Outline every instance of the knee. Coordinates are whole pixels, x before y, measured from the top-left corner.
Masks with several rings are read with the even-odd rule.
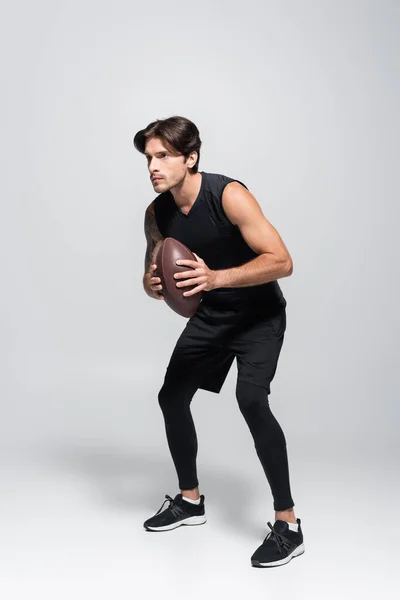
[[[158,394],[158,402],[161,409],[164,413],[177,410],[179,411],[190,404],[194,391],[186,386],[182,385],[182,382],[173,382],[165,381]]]
[[[238,380],[236,387],[236,397],[240,408],[242,412],[258,410],[262,407],[269,407],[268,390],[264,388],[245,381]]]
[[[158,393],[158,402],[160,407],[163,411],[167,408],[170,403],[170,399],[173,398],[173,391],[165,382]]]

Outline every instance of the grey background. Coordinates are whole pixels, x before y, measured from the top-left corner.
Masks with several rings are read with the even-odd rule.
[[[400,583],[392,566],[399,529],[391,509],[399,499],[398,465],[399,391],[398,243],[399,101],[399,3],[393,1],[171,2],[40,2],[2,2],[0,25],[2,79],[1,110],[1,255],[2,259],[1,326],[1,463],[4,467],[0,493],[5,535],[3,584],[10,598],[24,597],[26,581],[51,597],[60,581],[67,598],[79,579],[79,599],[89,590],[108,598],[124,582],[118,597],[130,596],[158,572],[152,593],[175,597],[180,570],[175,551],[196,580],[198,597],[220,587],[231,594],[268,587],[290,594],[295,590],[300,597],[352,598],[362,583],[364,598],[385,580],[395,598]],[[203,141],[200,169],[236,177],[247,185],[287,245],[294,262],[294,275],[279,282],[287,299],[287,333],[269,402],[287,437],[296,516],[302,517],[307,553],[281,570],[254,572],[247,563],[273,513],[270,493],[234,396],[235,365],[220,395],[199,391],[192,404],[199,440],[200,488],[215,505],[215,524],[156,542],[142,534],[141,522],[160,507],[164,493],[177,493],[175,473],[168,453],[157,395],[169,356],[185,320],[145,295],[141,286],[144,254],[143,215],[154,196],[144,158],[132,147],[133,134],[153,120],[177,114],[195,121]],[[378,545],[369,537],[386,516],[391,522]],[[171,550],[184,534],[191,540]],[[192,551],[204,542],[204,556]],[[154,563],[144,560],[161,551]]]

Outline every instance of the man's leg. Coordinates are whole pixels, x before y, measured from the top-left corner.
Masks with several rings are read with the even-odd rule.
[[[171,376],[174,370],[170,368],[165,378],[164,383],[158,395],[159,403],[164,416],[167,439],[171,454],[176,470],[181,493],[172,497],[167,494],[161,508],[143,523],[144,529],[152,531],[165,531],[174,529],[182,525],[199,525],[206,523],[205,504],[205,498],[203,494],[198,500],[185,493],[187,489],[196,490],[198,486],[196,467],[197,445],[197,437],[190,409],[190,404],[197,388],[195,384],[190,382],[189,378]],[[170,504],[166,509],[162,510],[167,500]],[[178,352],[174,353],[174,362]]]
[[[296,523],[296,519],[293,508],[294,504],[291,494],[289,476],[288,457],[284,432],[269,407],[268,393],[266,389],[245,381],[238,380],[236,394],[239,406],[253,437],[256,451],[268,480],[274,500],[275,518]]]
[[[197,388],[196,384],[182,378],[173,377],[167,377],[158,395],[159,404],[163,413],[168,444],[176,470],[181,491],[186,497],[195,499],[199,498],[196,462],[198,446],[196,431],[191,412],[190,405]]]
[[[231,322],[220,323],[219,312],[204,306],[202,302],[197,312],[188,322],[177,342],[168,365],[164,382],[158,397],[164,417],[168,444],[177,472],[181,493],[187,498],[197,500],[200,496],[196,468],[197,446],[197,437],[190,408],[193,397],[199,387],[213,391],[219,390],[234,358],[234,354],[224,349],[221,345],[219,339]]]
[[[270,384],[275,375],[286,328],[286,312],[284,309],[271,317],[255,312],[244,319],[241,329],[232,341],[231,346],[236,353],[238,365],[238,380],[236,390],[236,395],[240,409],[246,421],[252,435],[257,453],[269,483],[273,497],[276,518],[295,523],[296,519],[293,509],[294,503],[291,495],[286,440],[282,429],[270,408],[269,403]]]

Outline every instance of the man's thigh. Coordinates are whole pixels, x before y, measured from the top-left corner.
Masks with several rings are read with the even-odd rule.
[[[275,375],[286,329],[286,312],[284,307],[279,313],[271,316],[266,315],[261,312],[253,313],[244,319],[240,328],[229,344],[229,349],[233,351],[237,358],[238,374],[238,381],[245,381],[264,388],[270,393],[270,384]]]
[[[218,393],[221,388],[234,359],[234,353],[224,342],[232,326],[232,319],[213,310],[200,305],[199,309],[196,314],[188,321],[177,342],[170,358],[165,377],[167,381],[185,382],[190,381],[198,387]]]

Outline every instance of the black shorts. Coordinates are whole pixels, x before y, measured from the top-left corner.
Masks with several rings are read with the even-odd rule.
[[[188,321],[176,344],[166,371],[165,381],[189,381],[198,388],[219,393],[236,356],[238,371],[238,381],[245,381],[264,388],[270,393],[270,384],[275,374],[286,327],[286,307],[280,307],[271,314],[263,307],[231,308],[211,306],[201,302],[198,311]]]

